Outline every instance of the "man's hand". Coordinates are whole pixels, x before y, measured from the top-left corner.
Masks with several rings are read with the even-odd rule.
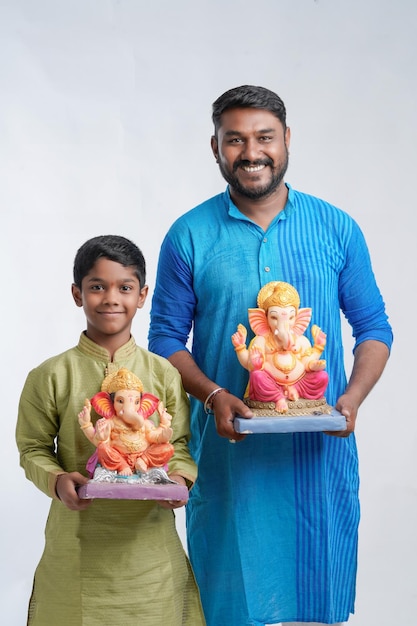
[[[232,394],[228,393],[221,393],[216,395],[211,406],[214,413],[214,417],[217,431],[220,436],[227,438],[233,442],[240,441],[244,439],[246,435],[238,433],[234,430],[233,422],[235,416],[240,416],[248,419],[253,417],[252,411],[238,398]]]
[[[347,428],[343,431],[329,431],[325,433],[332,436],[344,438],[348,437],[354,431],[358,409],[358,405],[354,403],[354,402],[348,393],[344,393],[338,400],[335,407],[339,412],[345,416],[346,420],[346,424]]]

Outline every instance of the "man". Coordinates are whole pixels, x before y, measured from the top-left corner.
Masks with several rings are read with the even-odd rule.
[[[192,398],[192,452],[200,470],[187,507],[188,546],[209,626],[261,625],[282,622],[340,623],[347,620],[354,607],[359,512],[357,451],[353,432],[359,407],[380,376],[388,358],[392,337],[383,302],[373,274],[367,247],[358,225],[345,213],[322,200],[296,191],[284,182],[290,138],[284,103],[276,94],[262,87],[242,86],[225,92],[213,105],[214,136],[211,141],[212,151],[228,186],[225,192],[207,201],[179,218],[169,230],[161,250],[151,316],[150,349],[168,358],[181,371],[183,383]],[[258,290],[269,281],[286,281],[297,289],[303,306],[312,307],[315,322],[328,336],[324,355],[330,379],[325,398],[346,416],[347,431],[332,435],[317,433],[237,435],[232,424],[236,414],[249,418],[253,415],[242,401],[249,374],[239,363],[230,338],[249,307],[255,307]],[[353,369],[348,384],[344,372],[340,309],[351,325],[355,340]],[[192,354],[185,348],[191,328],[193,332]]]

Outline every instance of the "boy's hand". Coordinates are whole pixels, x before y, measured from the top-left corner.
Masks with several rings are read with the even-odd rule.
[[[162,508],[169,509],[173,509],[180,508],[186,504],[188,500],[172,500],[166,501],[162,500],[157,502]],[[186,482],[182,476],[178,474],[170,474],[169,477],[172,481],[173,480],[179,484],[185,486]]]
[[[89,507],[92,501],[91,499],[80,499],[77,492],[76,488],[81,485],[88,483],[88,478],[87,478],[78,472],[71,472],[59,475],[58,474],[55,487],[56,494],[64,505],[71,510],[78,511],[84,510]]]

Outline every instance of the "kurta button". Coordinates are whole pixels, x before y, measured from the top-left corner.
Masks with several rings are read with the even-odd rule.
[[[266,243],[268,241],[267,238],[264,238],[263,241],[263,243]]]
[[[267,266],[263,269],[265,269],[265,272],[269,272],[270,271],[270,267]]]

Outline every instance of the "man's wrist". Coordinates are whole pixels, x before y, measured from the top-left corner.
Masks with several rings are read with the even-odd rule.
[[[207,397],[204,403],[204,411],[208,414],[213,414],[213,404],[214,400],[218,395],[219,394],[223,392],[230,393],[227,389],[222,387],[218,387],[210,392]]]

